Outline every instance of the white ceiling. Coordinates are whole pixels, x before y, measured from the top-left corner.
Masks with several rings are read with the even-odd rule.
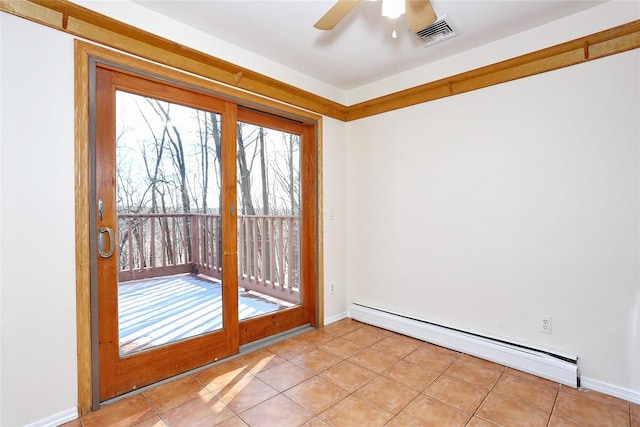
[[[364,0],[333,31],[319,31],[312,26],[333,4],[333,0],[219,0],[209,1],[195,0],[136,0],[138,4],[195,28],[341,89],[349,90],[483,45],[584,10],[605,2],[596,0],[433,0],[432,4],[438,17],[447,14],[447,20],[459,35],[427,48],[411,33],[404,17],[400,17],[394,22],[381,16],[381,1]],[[390,36],[395,25],[398,36],[395,40]]]

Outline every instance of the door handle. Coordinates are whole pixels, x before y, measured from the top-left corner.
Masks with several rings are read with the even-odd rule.
[[[114,244],[114,233],[112,228],[108,227],[101,227],[98,231],[98,250],[100,257],[104,258],[108,258],[112,256],[114,252],[115,245]],[[106,233],[108,236],[108,240],[109,248],[107,252],[105,250],[107,243],[105,235]]]

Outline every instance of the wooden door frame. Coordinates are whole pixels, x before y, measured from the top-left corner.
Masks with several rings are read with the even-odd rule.
[[[301,238],[300,253],[301,257],[300,268],[300,293],[302,298],[300,305],[261,316],[251,318],[240,321],[240,334],[239,338],[241,346],[300,326],[301,322],[310,322],[314,327],[317,323],[317,319],[311,318],[316,311],[316,299],[312,294],[315,277],[310,277],[309,273],[314,271],[312,260],[317,258],[317,248],[309,244],[309,239]],[[316,192],[317,184],[317,165],[311,163],[316,153],[312,153],[313,145],[308,142],[314,138],[312,134],[313,127],[269,115],[259,111],[238,107],[238,121],[287,133],[298,135],[300,139],[300,182],[301,186],[300,197],[301,236],[312,235],[317,235],[317,196]]]
[[[100,388],[99,398],[94,397],[94,405],[99,401],[105,401],[168,378],[234,355],[239,352],[238,321],[237,262],[235,258],[237,238],[237,223],[229,208],[235,203],[236,179],[235,170],[236,156],[235,152],[237,104],[202,92],[141,75],[136,75],[97,63],[95,67],[95,115],[92,126],[95,130],[95,139],[90,147],[95,158],[91,186],[91,190],[96,189],[92,204],[96,205],[98,199],[104,200],[104,213],[91,218],[91,231],[103,227],[110,227],[114,230],[118,229],[116,202],[116,140],[117,92],[122,91],[185,106],[194,110],[211,111],[220,115],[222,121],[223,137],[220,177],[224,187],[221,206],[223,239],[222,324],[220,328],[200,335],[126,355],[121,355],[118,322],[119,317],[118,288],[120,283],[119,270],[119,254],[102,258],[93,253],[92,260],[97,260],[97,281],[92,282],[92,292],[98,295],[97,316],[93,316],[92,322],[99,324],[99,346],[93,343],[94,355],[99,353],[99,360],[93,360],[94,365],[99,365],[99,381],[94,380],[93,389]]]
[[[90,201],[91,184],[90,175],[91,164],[90,131],[90,80],[92,76],[92,68],[96,62],[111,64],[115,67],[155,76],[207,91],[218,96],[255,109],[300,121],[309,125],[315,135],[317,207],[316,212],[316,261],[315,324],[321,327],[324,314],[323,286],[322,167],[322,117],[276,101],[239,90],[186,73],[79,40],[74,40],[75,94],[75,141],[74,145],[75,185],[75,208],[76,228],[75,233],[76,259],[76,310],[78,393],[78,411],[80,416],[98,407],[95,398],[97,391],[93,389],[93,376],[97,375],[92,357],[92,308],[90,285],[92,280],[92,256],[95,245],[95,237],[90,228],[90,219],[95,210]],[[201,75],[206,75],[204,68]]]

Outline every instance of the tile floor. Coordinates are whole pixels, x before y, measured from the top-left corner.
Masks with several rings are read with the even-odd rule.
[[[587,426],[625,426],[640,427],[640,406],[596,392],[577,390],[509,368],[351,320],[345,319],[318,330],[313,330],[254,352],[155,387],[113,403],[70,423],[64,427],[127,426],[278,426],[346,426],[365,427],[440,426],[448,427],[543,426],[564,427]]]

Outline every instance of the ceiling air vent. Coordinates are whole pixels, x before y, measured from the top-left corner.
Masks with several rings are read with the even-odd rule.
[[[458,35],[446,20],[446,15],[437,19],[435,22],[424,29],[415,33],[416,37],[422,42],[425,47],[435,44],[455,36]]]

